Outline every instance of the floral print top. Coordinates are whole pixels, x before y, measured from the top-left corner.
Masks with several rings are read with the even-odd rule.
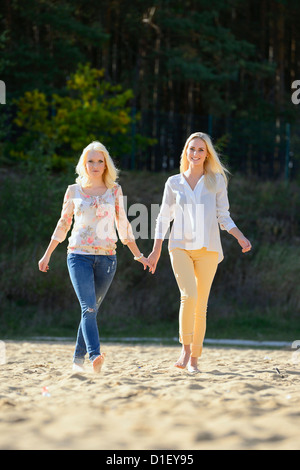
[[[67,187],[64,198],[61,216],[51,238],[60,242],[64,241],[71,227],[74,215],[74,224],[68,244],[68,253],[90,254],[97,255],[112,255],[116,253],[116,243],[118,239],[116,233],[115,226],[116,226],[120,240],[125,245],[131,241],[135,241],[131,226],[127,218],[124,206],[123,195],[121,186],[117,184],[110,188],[101,196],[93,196],[87,195],[79,184],[74,184]]]

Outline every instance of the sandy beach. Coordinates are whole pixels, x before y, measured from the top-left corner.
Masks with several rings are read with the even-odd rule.
[[[94,375],[88,363],[84,372],[73,372],[71,364],[74,344],[70,342],[20,341],[5,341],[2,345],[5,349],[5,361],[0,366],[0,449],[23,450],[57,449],[62,450],[82,449],[127,450],[191,450],[212,449],[261,450],[275,450],[300,449],[300,363],[292,350],[252,349],[206,346],[200,364],[201,373],[196,375],[176,369],[173,365],[179,354],[180,346],[146,345],[103,343],[102,350],[106,352],[106,360],[100,375]]]

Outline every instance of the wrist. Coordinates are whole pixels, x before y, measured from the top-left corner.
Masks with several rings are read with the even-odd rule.
[[[234,226],[236,227],[234,227],[230,230],[229,231],[229,232],[232,236],[238,240],[239,240],[244,237],[243,233],[238,229],[238,227]]]
[[[134,256],[134,260],[136,261],[140,261],[144,256],[143,253],[139,253],[141,254],[137,256]]]

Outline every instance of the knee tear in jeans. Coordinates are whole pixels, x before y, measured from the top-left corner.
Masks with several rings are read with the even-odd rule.
[[[87,312],[92,313],[96,310],[94,308],[90,308],[90,306],[87,310]]]

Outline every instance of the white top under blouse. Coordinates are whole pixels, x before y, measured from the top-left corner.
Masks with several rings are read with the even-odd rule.
[[[74,224],[68,245],[68,253],[72,253],[102,255],[112,255],[116,253],[116,243],[118,239],[115,228],[116,226],[120,240],[124,244],[134,240],[134,237],[131,226],[127,218],[124,206],[121,186],[117,184],[110,188],[101,196],[93,196],[86,194],[79,184],[73,184],[68,187],[65,193],[61,215],[53,234],[51,238],[60,242],[64,241],[72,223],[74,215]]]
[[[169,236],[169,250],[176,248],[180,248],[188,250],[197,250],[205,247],[209,251],[215,251],[219,253],[219,263],[224,259],[220,236],[219,225],[222,230],[228,231],[236,226],[229,214],[229,205],[225,180],[221,174],[216,174],[216,187],[215,191],[208,190],[204,182],[204,176],[200,177],[193,191],[182,173],[170,177],[166,182],[161,207],[156,223],[155,236],[156,240],[165,238],[171,223],[173,221],[172,227]]]

